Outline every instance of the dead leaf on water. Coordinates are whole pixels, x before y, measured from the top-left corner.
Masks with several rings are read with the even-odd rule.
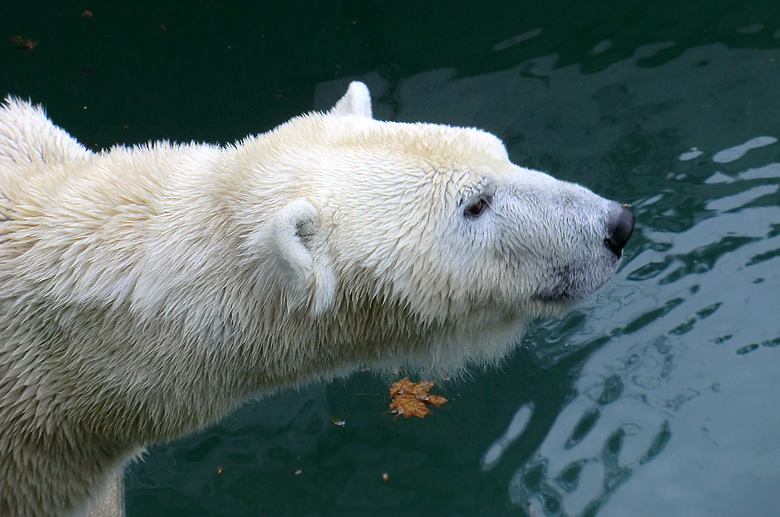
[[[435,383],[432,381],[421,381],[414,383],[407,378],[394,382],[390,390],[390,394],[392,398],[390,405],[391,412],[397,416],[402,414],[406,419],[413,415],[421,418],[430,413],[428,406],[432,405],[437,407],[448,401],[443,396],[428,393]]]

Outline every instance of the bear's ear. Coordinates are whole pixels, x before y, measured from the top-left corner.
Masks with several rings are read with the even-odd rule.
[[[355,81],[350,84],[346,93],[330,111],[330,114],[339,115],[356,115],[371,119],[372,115],[371,100],[369,91],[367,87],[363,82]]]
[[[307,200],[299,199],[289,203],[276,213],[270,222],[270,236],[272,255],[276,258],[277,272],[285,286],[285,295],[290,309],[298,309],[307,307],[312,315],[321,314],[332,305],[335,297],[336,281],[331,262],[327,252],[314,245],[316,233],[319,229],[317,210]]]

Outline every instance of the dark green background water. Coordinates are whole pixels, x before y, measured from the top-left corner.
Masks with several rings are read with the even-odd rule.
[[[190,438],[155,448],[127,474],[128,516],[261,515],[265,516],[472,515],[733,516],[780,515],[780,316],[780,192],[780,96],[780,2],[687,1],[405,2],[126,2],[5,2],[0,20],[0,90],[44,103],[55,122],[95,148],[162,138],[226,142],[270,128],[303,111],[329,108],[353,78],[370,84],[378,118],[479,126],[505,139],[514,162],[543,170],[633,205],[639,223],[616,279],[565,319],[537,323],[504,366],[440,388],[451,401],[425,420],[393,421],[387,413],[387,382],[368,373],[279,395],[245,407],[219,425]],[[39,41],[33,50],[15,50],[14,35]],[[734,147],[750,142],[763,145],[743,153]],[[344,428],[331,424],[332,416],[346,421]]]

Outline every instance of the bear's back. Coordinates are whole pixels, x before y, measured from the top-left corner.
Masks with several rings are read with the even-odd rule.
[[[13,97],[7,97],[0,107],[0,195],[9,186],[23,181],[29,175],[59,164],[86,158],[92,154],[65,131],[51,123],[42,108]],[[0,217],[3,212],[3,196],[0,196]]]

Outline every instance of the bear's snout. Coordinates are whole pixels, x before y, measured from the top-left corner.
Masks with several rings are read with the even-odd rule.
[[[620,205],[618,210],[612,215],[607,227],[608,229],[608,235],[604,241],[609,250],[619,258],[622,254],[622,250],[629,239],[633,231],[635,222],[635,218],[632,212],[624,205]]]

